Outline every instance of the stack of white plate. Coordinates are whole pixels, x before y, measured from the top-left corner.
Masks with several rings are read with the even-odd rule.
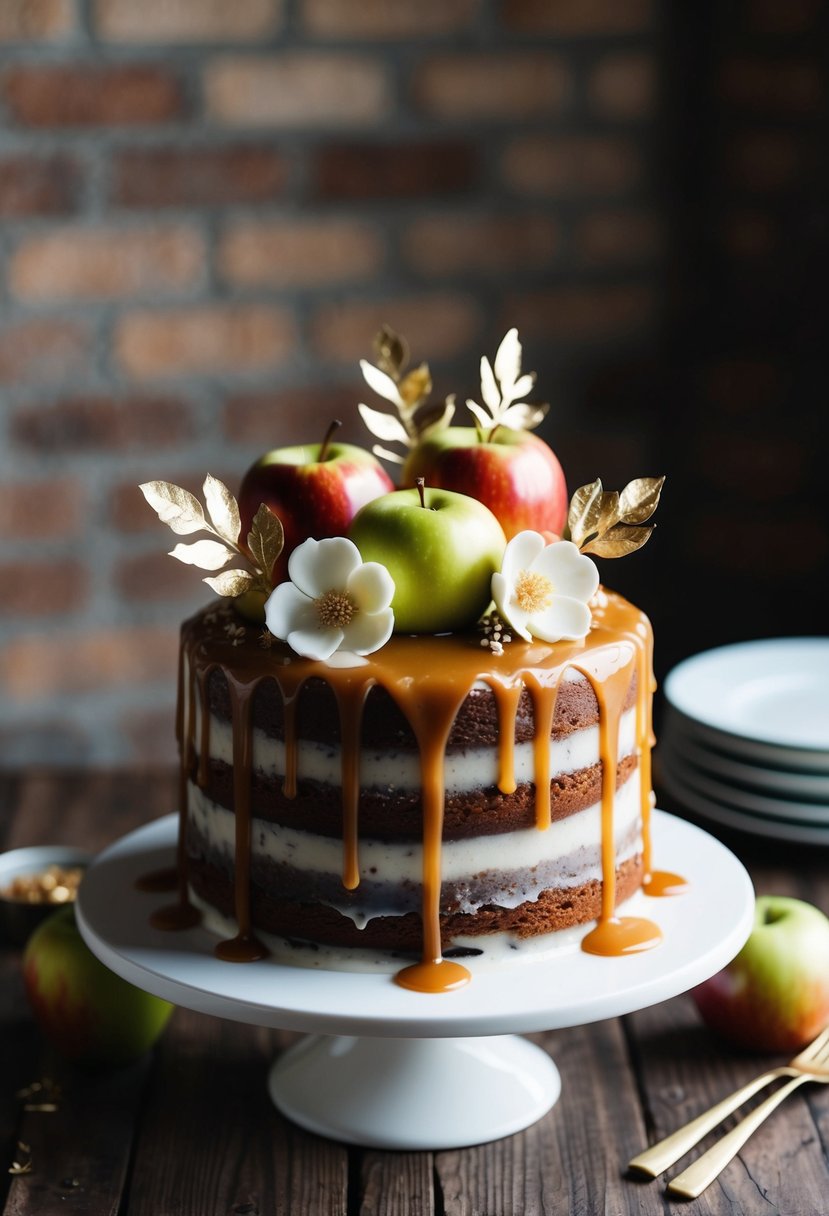
[[[694,815],[714,824],[764,837],[809,844],[829,845],[829,638],[804,637],[761,640],[725,646],[696,655],[673,668],[664,681],[665,712],[655,756],[655,774],[667,796]]]

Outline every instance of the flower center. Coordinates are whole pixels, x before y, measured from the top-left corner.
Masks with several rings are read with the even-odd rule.
[[[343,591],[332,589],[319,596],[314,602],[321,625],[331,628],[343,628],[350,624],[358,610],[356,606],[348,595]]]
[[[514,599],[520,609],[529,615],[533,615],[548,607],[552,602],[554,594],[554,588],[552,583],[546,576],[537,572],[522,570],[516,579],[514,591]]]

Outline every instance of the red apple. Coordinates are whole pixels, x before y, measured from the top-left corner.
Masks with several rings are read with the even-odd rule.
[[[137,1059],[151,1047],[163,1030],[173,1010],[171,1004],[128,983],[106,967],[86,945],[76,924],[74,906],[68,905],[55,912],[39,925],[27,942],[23,955],[23,974],[26,993],[36,1020],[45,1036],[64,1057],[82,1064],[119,1066]]]
[[[368,451],[355,445],[330,442],[331,429],[322,444],[301,445],[272,450],[260,457],[244,475],[238,496],[241,521],[241,537],[244,544],[259,505],[265,503],[279,518],[284,529],[285,545],[272,573],[274,585],[287,579],[287,559],[297,545],[310,537],[318,540],[334,536],[345,536],[352,520],[359,509],[373,499],[394,489],[392,481],[378,460]]]
[[[569,501],[564,473],[554,452],[541,438],[529,432],[499,426],[490,440],[482,440],[474,427],[448,427],[430,434],[411,451],[404,465],[401,480],[403,487],[415,486],[417,478],[423,477],[428,486],[450,490],[476,498],[487,506],[499,520],[508,540],[524,529],[561,534],[567,518]]]
[[[706,1025],[734,1045],[754,1051],[790,1053],[799,1050],[829,1024],[829,918],[817,907],[791,897],[767,895],[757,898],[753,930],[739,954],[724,969],[692,990],[693,998]]]

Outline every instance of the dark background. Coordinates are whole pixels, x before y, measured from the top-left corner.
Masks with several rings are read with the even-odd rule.
[[[332,416],[345,418],[347,437],[367,443],[355,403],[369,399],[356,367],[383,321],[402,331],[433,370],[436,394],[478,395],[477,362],[515,324],[550,411],[542,432],[561,457],[571,490],[598,477],[611,490],[642,474],[668,476],[654,537],[640,553],[600,565],[603,580],[645,608],[655,624],[657,679],[688,654],[738,639],[825,632],[828,531],[825,466],[829,8],[815,0],[757,0],[685,4],[638,0],[426,0],[415,6],[368,0],[181,0],[171,7],[160,0],[21,0],[0,14],[0,760],[11,762],[167,763],[173,756],[172,721],[178,622],[209,596],[197,572],[168,559],[169,537],[137,492],[138,482],[163,477],[198,491],[208,470],[236,488],[247,465],[268,448],[318,440]]]

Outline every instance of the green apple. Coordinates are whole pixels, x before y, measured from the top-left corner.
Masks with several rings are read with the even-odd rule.
[[[508,539],[526,529],[561,535],[567,518],[568,495],[564,473],[554,452],[540,437],[527,431],[498,427],[485,440],[474,427],[455,426],[432,431],[413,448],[404,465],[401,477],[401,486],[414,486],[418,477],[423,477],[429,485],[467,494],[486,504],[499,520]]]
[[[736,1046],[762,1052],[791,1052],[799,1050],[829,1024],[829,919],[819,908],[793,897],[766,895],[756,899],[754,926],[742,950],[724,969],[692,990],[693,998],[704,1021],[711,1029]]]
[[[364,561],[377,561],[387,568],[396,586],[391,605],[397,633],[437,633],[463,629],[474,624],[491,602],[491,575],[500,568],[506,542],[502,527],[491,511],[476,499],[450,491],[419,487],[400,490],[378,497],[358,511],[347,535],[357,546]]]
[[[106,967],[86,945],[76,924],[74,906],[62,907],[41,923],[28,940],[23,955],[23,975],[26,994],[36,1019],[44,1035],[64,1057],[86,1065],[119,1066],[137,1059],[151,1047],[165,1027],[173,1009],[171,1004],[131,985]]]

